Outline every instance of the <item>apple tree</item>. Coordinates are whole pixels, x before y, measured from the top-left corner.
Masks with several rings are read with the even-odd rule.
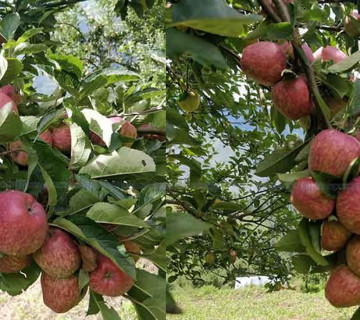
[[[54,39],[60,15],[82,1],[39,1],[35,3],[27,1],[4,1],[1,5],[0,106],[0,138],[1,158],[0,171],[1,225],[0,289],[13,296],[22,294],[40,277],[44,303],[55,312],[64,313],[77,305],[86,294],[90,295],[88,315],[101,313],[104,319],[119,319],[117,312],[105,304],[102,296],[123,296],[133,303],[139,319],[165,319],[165,217],[164,197],[166,192],[164,135],[165,119],[162,88],[156,88],[141,74],[115,64],[103,64],[88,66],[88,61],[81,56],[61,53],[62,43]],[[151,273],[136,263],[140,259],[156,267],[157,273]],[[113,4],[119,14],[124,14],[129,3],[120,1]],[[149,8],[136,6],[134,0],[131,5],[139,15]]]
[[[226,1],[184,1],[169,2],[167,17],[167,50],[169,58],[167,69],[169,100],[167,123],[169,176],[170,184],[169,201],[173,206],[173,212],[167,217],[183,223],[183,228],[167,229],[178,234],[180,230],[189,237],[185,241],[174,238],[169,254],[173,262],[170,267],[173,281],[181,274],[196,282],[203,282],[204,270],[217,273],[227,282],[241,275],[264,274],[285,281],[289,273],[323,273],[334,270],[327,286],[327,298],[334,305],[340,307],[360,304],[360,300],[351,293],[351,282],[358,284],[356,246],[357,179],[359,162],[359,143],[357,139],[357,122],[359,103],[359,81],[357,72],[360,59],[358,44],[360,34],[357,1]]]

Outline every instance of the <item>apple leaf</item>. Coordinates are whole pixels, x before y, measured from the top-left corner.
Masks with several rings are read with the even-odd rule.
[[[168,212],[166,218],[167,226],[166,231],[167,229],[167,234],[165,242],[167,246],[172,244],[179,240],[189,236],[196,235],[201,233],[206,232],[211,228],[211,224],[205,222],[198,219],[187,213],[183,212]]]
[[[18,115],[13,112],[12,105],[11,103],[7,103],[7,104],[3,106],[0,110],[0,143],[4,143],[12,141],[18,136],[20,135],[22,128],[22,124],[20,119]]]
[[[299,237],[303,246],[305,247],[306,251],[308,254],[318,265],[323,266],[328,266],[329,264],[327,260],[314,248],[313,241],[311,238],[310,229],[309,231],[310,226],[310,222],[306,219],[305,218],[300,222],[299,231]]]
[[[155,172],[156,169],[155,164],[153,159],[144,152],[128,148],[129,147],[123,147],[117,151],[112,152],[111,154],[101,155],[97,157],[92,161],[80,170],[80,174],[87,174],[94,178],[101,178],[114,176],[128,174],[136,174],[148,172]]]
[[[72,234],[77,238],[87,243],[109,258],[122,270],[136,280],[136,275],[134,262],[126,251],[124,246],[120,243],[115,236],[108,232],[94,221],[84,216],[70,216],[66,218],[58,218],[51,224],[61,228]]]
[[[100,223],[106,223],[120,225],[138,227],[149,228],[149,225],[139,218],[132,213],[130,213],[124,208],[114,204],[106,203],[96,203],[87,213],[87,217],[91,219]]]
[[[10,295],[14,296],[22,294],[28,288],[37,280],[41,272],[40,268],[35,264],[37,263],[33,262],[29,267],[25,269],[20,273],[4,274],[0,273],[0,290],[5,291]]]
[[[328,68],[329,71],[335,73],[340,73],[348,71],[354,68],[360,61],[360,51],[358,51],[353,54],[345,59],[333,65]]]
[[[4,37],[7,40],[11,40],[14,36],[16,31],[21,23],[20,16],[18,13],[10,13],[12,14],[8,14],[3,17],[0,23],[0,32]]]
[[[173,4],[172,7],[172,21],[171,25],[178,25],[185,26],[211,33],[224,36],[237,37],[244,31],[244,25],[251,24],[263,20],[263,16],[252,14],[241,14],[231,7],[227,5],[225,1],[211,0],[184,0]]]
[[[71,155],[70,168],[74,170],[74,169],[78,169],[84,166],[88,162],[91,152],[91,145],[89,139],[85,134],[81,127],[74,123],[70,125],[71,135]]]
[[[87,313],[87,315],[92,315],[97,314],[100,310],[103,320],[121,320],[120,316],[119,315],[112,307],[110,309],[104,301],[103,297],[91,291],[90,294],[89,309]]]
[[[278,251],[289,252],[305,252],[305,248],[302,243],[299,236],[299,232],[296,230],[289,232],[278,241],[274,244],[274,246]]]

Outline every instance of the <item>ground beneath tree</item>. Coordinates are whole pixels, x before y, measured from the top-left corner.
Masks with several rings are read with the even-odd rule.
[[[299,291],[289,290],[283,290],[271,293],[267,293],[265,289],[261,288],[247,288],[238,290],[228,289],[217,289],[211,286],[207,286],[199,289],[177,287],[173,292],[175,298],[184,311],[184,315],[171,315],[166,318],[170,320],[279,320],[349,320],[356,309],[357,308],[343,309],[337,309],[331,306],[324,297],[324,291],[317,293],[303,293]]]

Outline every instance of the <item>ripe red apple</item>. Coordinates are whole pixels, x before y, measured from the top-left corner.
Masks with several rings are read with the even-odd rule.
[[[52,134],[50,130],[48,130],[44,131],[41,135],[40,133],[39,138],[45,142],[49,145],[52,146],[53,142],[53,139]]]
[[[0,194],[0,252],[9,255],[25,256],[31,254],[41,247],[45,239],[48,230],[47,217],[43,207],[34,199],[32,195],[18,191],[5,191]]]
[[[350,36],[352,37],[356,37],[360,36],[359,28],[358,28],[349,16],[347,16],[345,20],[344,27],[345,32]],[[354,18],[358,21],[360,22],[360,15],[357,11],[353,11],[350,16]]]
[[[328,61],[334,61],[334,63],[337,63],[347,58],[347,55],[339,49],[335,47],[329,46],[319,48],[314,54],[314,55],[315,60],[321,60],[325,62]]]
[[[137,137],[137,130],[135,126],[133,125],[128,121],[127,121],[123,123],[121,128],[119,132],[121,136],[126,137],[124,138],[134,139],[134,141]],[[130,142],[123,143],[124,146],[131,147],[133,143],[131,142]]]
[[[58,228],[50,227],[46,239],[41,248],[33,254],[34,259],[40,268],[49,275],[54,277],[61,278],[71,277],[80,267],[81,263],[81,259],[78,247],[73,238],[66,232]]]
[[[275,107],[286,117],[292,120],[297,120],[306,116],[310,115],[314,109],[314,105],[309,92],[308,86],[306,80],[304,76],[300,76],[293,79],[284,79],[279,82],[273,87],[272,91],[272,95]]]
[[[105,147],[106,145],[105,143],[100,136],[93,132],[90,132],[90,139],[92,142],[94,144]],[[122,122],[122,118],[120,117],[111,117],[109,119],[111,123],[112,124],[116,124]]]
[[[108,258],[105,256],[101,255],[98,259],[98,266],[95,271],[91,272],[90,279],[90,288],[95,292],[102,295],[113,297],[119,296],[124,294],[131,289],[134,284],[134,280],[128,275],[121,270]]]
[[[11,85],[7,85],[5,86],[0,88],[0,93],[3,93],[10,97],[13,101],[14,99],[15,104],[18,104],[22,102],[22,98],[21,95],[16,93],[15,88]]]
[[[12,98],[11,98],[6,94],[2,92],[0,92],[0,109],[6,105],[6,104],[11,103],[13,111],[16,113],[18,113],[18,109],[16,104]]]
[[[52,310],[57,313],[66,313],[77,305],[81,300],[81,294],[78,283],[78,276],[72,276],[68,278],[63,278],[61,279],[48,275],[43,271],[41,278],[41,282],[43,297],[44,304]]]
[[[79,251],[81,256],[82,262],[82,269],[85,271],[90,272],[94,271],[97,267],[97,260],[98,254],[96,250],[91,247],[87,245],[79,245]]]
[[[281,80],[282,72],[286,67],[286,56],[282,48],[276,43],[265,41],[261,41],[247,46],[243,51],[242,58],[240,62],[241,67],[245,74],[253,79],[258,83],[267,86],[271,86]]]
[[[334,306],[339,308],[348,307],[354,306],[360,304],[360,278],[356,275],[345,265],[341,265],[332,271],[329,279],[326,286],[325,291],[325,295],[328,301]]]
[[[22,151],[23,149],[23,143],[20,141],[16,141],[9,144],[9,146],[10,156],[14,162],[21,166],[28,166],[28,155],[26,151]]]
[[[309,219],[316,220],[324,219],[330,216],[335,206],[335,200],[332,199],[323,194],[313,178],[311,177],[306,177],[296,181],[293,188],[290,199],[295,208],[305,217]]]
[[[126,238],[120,237],[119,239],[123,244],[124,245],[127,252],[131,255],[135,262],[136,262],[139,260],[141,252],[141,250],[140,246],[136,243]]]
[[[63,123],[58,127],[54,129],[53,130],[52,135],[53,143],[53,147],[65,153],[70,154],[71,152],[71,131],[69,126]]]
[[[360,195],[360,177],[357,177],[348,184],[347,188],[339,193],[337,200],[336,207],[337,215],[341,224],[350,231],[356,234],[360,234],[360,203],[359,199]]]
[[[6,256],[6,255],[1,258],[0,259],[0,273],[6,273],[4,274],[12,273],[16,273],[26,268],[30,265],[31,261],[31,257],[29,256]]]
[[[321,246],[324,250],[331,251],[338,251],[342,249],[346,244],[351,236],[351,233],[340,223],[336,221],[325,221],[322,227],[322,231]]]
[[[294,50],[292,45],[291,42],[287,41],[284,42],[284,43],[280,45],[281,47],[289,58],[292,60],[294,60],[295,59]],[[314,58],[313,53],[308,45],[309,44],[304,43],[303,45],[302,43],[302,48],[307,58],[310,63],[314,62],[315,59]]]
[[[335,177],[341,178],[353,160],[360,156],[360,144],[357,139],[349,135],[333,129],[327,129],[318,134],[312,141],[309,156],[309,169],[312,171],[317,171],[329,174]]]
[[[347,245],[346,250],[346,259],[349,269],[357,275],[359,276],[360,274],[360,236],[354,236],[349,242]]]

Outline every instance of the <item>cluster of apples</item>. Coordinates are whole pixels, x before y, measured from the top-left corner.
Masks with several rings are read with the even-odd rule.
[[[77,305],[84,295],[79,286],[78,271],[82,269],[90,274],[89,287],[96,293],[107,296],[116,297],[124,294],[132,288],[134,280],[120,269],[107,257],[101,254],[88,245],[79,243],[67,232],[59,228],[49,227],[45,211],[41,204],[36,201],[32,195],[18,191],[13,190],[0,193],[0,273],[8,274],[20,272],[30,266],[33,259],[42,271],[41,282],[44,304],[57,313],[65,313]],[[126,239],[119,239],[133,256],[136,262],[140,253],[140,246]]]
[[[360,176],[356,177],[343,188],[339,181],[339,186],[332,185],[338,190],[336,200],[324,194],[314,179],[310,176],[295,181],[291,196],[291,202],[301,215],[311,220],[322,221],[321,246],[324,251],[341,252],[345,254],[345,260],[332,271],[326,287],[326,297],[333,306],[340,307],[348,307],[360,304],[360,184]],[[318,134],[311,143],[308,164],[309,172],[319,172],[330,175],[341,182],[350,165],[360,156],[360,142],[354,137],[334,129],[327,129]]]
[[[275,107],[286,117],[292,120],[298,120],[313,113],[315,108],[310,94],[306,77],[302,74],[292,77],[283,77],[283,72],[287,66],[287,61],[294,61],[294,50],[292,44],[288,42],[281,44],[265,41],[259,41],[244,48],[240,64],[243,72],[257,83],[265,86],[272,87],[272,96]],[[326,61],[333,61],[336,63],[346,58],[346,54],[336,47],[328,46],[319,48],[314,54],[306,43],[303,43],[302,48],[310,64],[317,60]],[[345,105],[335,99],[328,99],[332,105],[328,107],[336,110],[340,109]],[[342,105],[338,107],[339,102]]]

